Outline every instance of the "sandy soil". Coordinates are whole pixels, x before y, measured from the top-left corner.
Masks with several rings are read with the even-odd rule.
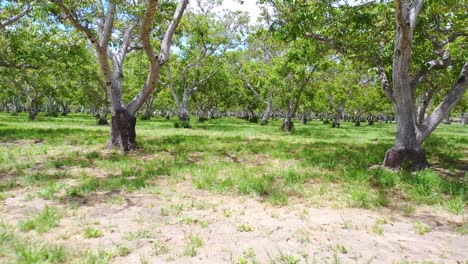
[[[244,260],[254,263],[394,263],[405,261],[430,261],[445,263],[466,263],[468,259],[468,237],[455,232],[455,226],[463,224],[463,218],[431,208],[420,208],[411,216],[407,217],[387,209],[375,211],[359,209],[338,209],[326,207],[318,208],[292,200],[288,206],[275,207],[263,202],[260,198],[230,195],[221,195],[195,189],[188,180],[174,185],[160,179],[156,189],[130,193],[99,193],[75,200],[72,204],[47,201],[38,198],[28,201],[25,190],[15,190],[16,195],[0,202],[1,219],[15,225],[29,214],[39,212],[47,203],[66,208],[59,226],[40,236],[33,231],[23,234],[38,240],[62,243],[73,252],[102,249],[116,253],[120,245],[130,248],[130,254],[112,258],[111,263],[140,263],[143,259],[150,263],[240,263]],[[186,249],[189,237],[198,236],[204,242],[194,257],[187,256]],[[83,230],[88,226],[100,229],[104,235],[99,238],[84,239]],[[431,231],[421,236],[415,226],[416,221],[430,227]],[[287,255],[292,262],[286,262]],[[165,245],[166,249],[161,250],[161,245]]]

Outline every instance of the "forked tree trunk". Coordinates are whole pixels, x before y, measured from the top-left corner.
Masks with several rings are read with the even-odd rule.
[[[115,111],[112,115],[112,123],[111,128],[110,139],[107,144],[108,149],[114,148],[118,148],[124,152],[133,150],[137,148],[136,139],[136,133],[135,129],[136,123],[136,117],[131,116],[126,109],[120,108]]]
[[[413,92],[410,75],[411,49],[414,27],[416,23],[415,19],[420,10],[420,6],[415,9],[408,6],[406,0],[403,3],[399,0],[394,3],[396,3],[397,32],[393,61],[393,91],[394,107],[397,119],[397,129],[395,145],[387,151],[384,161],[384,166],[395,169],[402,168],[413,170],[419,170],[428,167],[428,164],[424,150],[422,148],[422,142],[418,141],[416,128],[417,120],[417,114],[413,96]],[[416,15],[416,17],[412,17],[410,22],[406,22],[412,15]]]

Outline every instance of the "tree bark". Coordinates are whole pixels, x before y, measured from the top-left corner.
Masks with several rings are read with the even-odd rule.
[[[111,128],[110,139],[107,144],[107,149],[118,148],[124,152],[133,150],[137,148],[136,139],[136,133],[135,129],[136,123],[136,118],[130,115],[126,109],[120,108],[115,111],[112,116],[112,123]]]
[[[392,95],[395,101],[394,105],[397,121],[397,131],[395,144],[391,149],[387,151],[384,161],[384,166],[395,169],[400,168],[406,168],[412,170],[419,170],[428,167],[428,163],[420,142],[418,142],[416,129],[417,119],[417,115],[413,97],[413,90],[411,86],[410,69],[413,33],[416,23],[416,19],[422,5],[422,0],[417,0],[411,5],[407,0],[395,0],[395,12],[397,23],[397,32],[396,41],[393,59],[393,84]]]

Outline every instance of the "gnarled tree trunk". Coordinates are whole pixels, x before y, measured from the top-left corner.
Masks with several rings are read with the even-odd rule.
[[[128,151],[136,149],[137,146],[136,141],[136,133],[135,129],[136,123],[136,117],[130,115],[126,109],[120,108],[115,111],[112,116],[112,122],[111,129],[110,138],[107,144],[107,148],[120,148],[121,151]]]

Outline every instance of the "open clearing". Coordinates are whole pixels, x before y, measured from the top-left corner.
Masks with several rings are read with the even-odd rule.
[[[338,131],[318,122],[298,126],[293,133],[285,134],[278,130],[279,122],[263,127],[236,119],[210,120],[204,124],[195,124],[193,129],[173,129],[171,121],[162,120],[139,122],[137,129],[141,149],[126,155],[103,149],[109,128],[96,127],[92,118],[84,115],[56,118],[43,118],[33,123],[26,122],[26,116],[12,117],[0,113],[0,221],[0,261],[19,263],[56,262],[79,263],[399,263],[431,261],[437,263],[465,263],[468,259],[466,170],[468,145],[466,141],[467,128],[455,125],[441,127],[429,140],[426,146],[433,169],[417,173],[392,173],[374,166],[380,162],[386,149],[392,144],[393,124],[379,124],[357,128],[345,123]]]

